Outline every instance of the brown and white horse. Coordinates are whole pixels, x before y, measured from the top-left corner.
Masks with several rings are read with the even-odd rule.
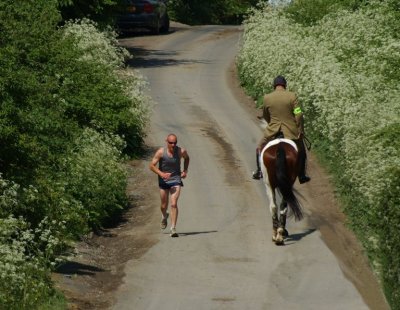
[[[272,215],[273,229],[273,233],[272,240],[278,245],[283,245],[286,231],[285,226],[288,207],[290,208],[296,220],[301,220],[303,216],[300,204],[294,193],[293,185],[298,175],[298,150],[296,144],[291,140],[282,138],[278,138],[269,142],[263,149],[260,156],[261,169],[263,174],[263,179],[265,184],[269,206]],[[276,201],[276,190],[282,196],[282,201],[279,208],[279,213]]]

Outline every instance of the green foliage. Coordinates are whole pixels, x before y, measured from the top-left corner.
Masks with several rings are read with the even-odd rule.
[[[304,25],[309,26],[313,25],[320,20],[325,16],[331,13],[334,13],[341,9],[356,10],[367,3],[369,0],[338,0],[334,1],[328,0],[296,0],[289,5],[285,8],[286,12],[293,18],[295,22],[300,23]]]
[[[397,233],[400,227],[400,213],[398,209],[400,205],[400,164],[395,161],[385,167],[385,180],[380,194],[378,204],[371,208],[371,217],[370,221],[375,225],[376,239],[379,245],[370,249],[374,257],[377,257],[376,261],[381,265],[383,270],[382,275],[385,292],[393,309],[397,308],[400,303],[399,277],[400,275],[400,259],[398,255],[393,255],[393,253],[400,253],[400,234]],[[382,145],[387,153],[393,152],[392,156],[398,157],[400,146],[400,141],[398,138],[400,134],[400,122],[386,126],[375,134],[373,140]],[[376,218],[382,219],[376,222]]]
[[[54,147],[62,147],[57,137],[64,134],[63,128],[69,128],[68,123],[58,127],[59,122],[49,122],[39,116],[49,113],[56,119],[63,119],[62,111],[57,110],[57,106],[50,110],[46,109],[56,105],[52,96],[53,81],[41,72],[52,51],[51,44],[57,40],[57,35],[54,30],[54,25],[59,21],[59,15],[50,2],[42,1],[37,4],[27,3],[23,6],[6,4],[6,1],[0,1],[0,28],[2,33],[0,51],[0,65],[4,71],[0,78],[0,100],[2,104],[0,108],[1,121],[0,126],[0,145],[2,146],[1,171],[15,175],[21,175],[21,179],[30,180],[22,171],[32,170],[34,176],[36,162],[48,162],[51,158],[49,146],[41,141],[48,135],[54,135],[52,142]]]
[[[115,71],[115,67],[121,67],[124,61],[129,55],[127,51],[117,47],[116,33],[109,29],[103,33],[99,33],[94,23],[88,20],[83,20],[68,24],[64,27],[66,40],[73,39],[78,51],[73,63],[70,63],[71,69],[65,73],[69,75],[67,79],[63,79],[63,83],[60,88],[60,96],[65,99],[66,113],[73,118],[82,126],[87,126],[117,134],[124,137],[126,142],[126,151],[131,154],[138,151],[142,144],[145,125],[148,119],[148,106],[149,98],[144,95],[146,85],[137,73],[127,72],[121,70]]]
[[[82,133],[84,134],[75,141],[75,146],[71,152],[65,159],[63,166],[64,173],[60,175],[60,181],[64,180],[64,187],[66,192],[82,204],[86,216],[91,227],[100,227],[104,221],[114,215],[125,207],[127,203],[125,192],[126,184],[126,174],[124,168],[119,162],[123,145],[123,141],[117,136],[112,136],[101,134],[91,129],[87,129]]]
[[[107,25],[112,19],[117,7],[123,0],[57,0],[60,11],[64,21],[71,20],[89,18],[98,22],[103,25]]]
[[[391,254],[399,252],[399,235],[392,233],[400,228],[399,189],[400,145],[398,141],[400,120],[398,112],[400,108],[400,89],[398,82],[400,71],[400,59],[398,35],[398,11],[393,9],[393,1],[372,1],[353,7],[350,1],[338,1],[331,5],[324,1],[317,2],[329,6],[329,12],[305,22],[312,12],[308,2],[296,1],[298,7],[296,20],[303,20],[295,24],[293,12],[287,8],[275,9],[265,6],[255,11],[246,21],[242,48],[238,60],[239,73],[242,83],[254,99],[271,90],[271,82],[276,75],[284,74],[289,82],[289,88],[297,92],[305,110],[307,135],[312,137],[317,151],[330,166],[351,224],[363,242],[375,271],[383,281],[387,298],[393,308],[400,308],[400,261]]]
[[[168,3],[169,11],[171,18],[177,21],[189,24],[237,24],[242,22],[244,16],[249,8],[257,4],[258,0],[170,0]]]
[[[2,46],[12,44],[12,46],[21,48],[14,51],[20,54],[24,54],[27,49],[34,48],[37,52],[39,47],[43,44],[47,45],[49,40],[54,35],[54,30],[53,26],[62,19],[55,6],[55,0],[47,0],[27,1],[22,5],[16,5],[8,1],[2,0],[0,3],[0,20],[1,38]],[[36,52],[29,55],[25,60],[28,61],[35,56],[40,58],[40,54]]]
[[[58,13],[45,5],[40,14],[44,11],[48,20],[52,20],[53,24],[44,22],[38,25],[45,35],[38,31],[38,41],[34,40],[36,34],[33,28],[29,35],[25,23],[20,21],[21,27],[16,25],[20,17],[16,14],[12,14],[12,8],[18,5],[8,7],[9,15],[6,11],[0,21],[0,27],[4,30],[2,38],[5,44],[0,47],[0,64],[5,72],[0,78],[0,99],[2,103],[0,110],[0,144],[3,146],[0,167],[6,176],[12,175],[15,180],[18,176],[20,181],[28,183],[40,166],[57,165],[58,154],[66,152],[69,145],[79,134],[81,128],[87,126],[123,135],[127,142],[127,151],[134,152],[141,146],[147,112],[144,103],[147,99],[143,95],[144,84],[136,74],[124,74],[114,70],[116,66],[121,66],[126,53],[115,47],[115,38],[112,33],[94,35],[96,31],[93,23],[86,22],[66,24],[63,31],[56,31]],[[25,6],[25,10],[35,13],[35,4],[32,8]],[[24,43],[25,36],[32,43]]]
[[[31,229],[28,223],[21,218],[17,219],[11,216],[0,221],[0,309],[35,309],[42,302],[43,298],[50,296],[53,292],[52,286],[48,274],[49,267],[44,261],[44,259],[52,256],[54,249],[58,243],[58,239],[53,237],[51,229],[44,227],[48,224],[45,219],[35,230]]]
[[[68,309],[68,307],[66,299],[63,295],[62,292],[56,290],[49,296],[48,300],[43,300],[39,306],[38,307],[39,310],[63,310]]]
[[[400,227],[400,214],[397,208],[392,207],[400,205],[400,198],[399,194],[400,190],[400,168],[398,165],[387,170],[388,186],[387,190],[382,194],[380,204],[381,208],[374,210],[376,216],[380,216],[382,219],[382,226],[377,229],[380,246],[373,253],[378,257],[377,261],[382,265],[383,272],[382,275],[385,292],[393,309],[397,308],[399,304],[400,294],[399,290],[400,260],[399,256],[394,254],[400,252],[400,236],[397,232]]]
[[[123,151],[133,155],[140,151],[148,118],[149,98],[143,94],[146,85],[137,72],[124,69],[124,60],[130,55],[117,45],[116,34],[108,29],[100,33],[96,24],[88,20],[69,22],[60,27],[61,16],[56,1],[25,1],[24,5],[4,0],[0,0],[0,66],[2,70],[0,77],[0,281],[0,309],[30,309],[45,308],[48,300],[56,297],[49,276],[60,256],[72,241],[93,228],[101,226],[105,221],[126,206],[126,176],[122,165]]]

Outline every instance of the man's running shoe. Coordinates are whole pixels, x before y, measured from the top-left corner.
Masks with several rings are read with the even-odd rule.
[[[161,224],[160,225],[161,229],[162,229],[164,230],[167,226],[167,221],[169,214],[170,213],[166,213],[166,217],[161,220]]]
[[[171,228],[170,236],[173,237],[178,237],[179,236],[178,233],[177,233],[175,228]]]

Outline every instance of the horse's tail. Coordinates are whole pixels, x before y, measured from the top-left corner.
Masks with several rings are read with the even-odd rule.
[[[276,157],[276,172],[277,186],[283,198],[288,204],[294,215],[296,220],[302,220],[303,216],[300,204],[294,193],[293,187],[292,183],[289,178],[286,166],[286,156],[285,149],[280,145],[278,146]]]

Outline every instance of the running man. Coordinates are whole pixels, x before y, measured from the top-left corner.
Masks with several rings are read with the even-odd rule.
[[[157,174],[160,191],[162,220],[161,221],[161,229],[165,229],[167,227],[168,211],[168,203],[170,199],[171,215],[171,230],[170,237],[179,237],[176,231],[176,227],[178,216],[178,201],[183,184],[182,179],[186,178],[188,171],[190,158],[187,152],[184,148],[177,146],[177,136],[171,132],[166,139],[166,147],[160,147],[156,152],[149,166],[150,170]],[[181,172],[181,163],[182,157],[184,160],[184,168]],[[158,167],[156,166],[158,162]]]

